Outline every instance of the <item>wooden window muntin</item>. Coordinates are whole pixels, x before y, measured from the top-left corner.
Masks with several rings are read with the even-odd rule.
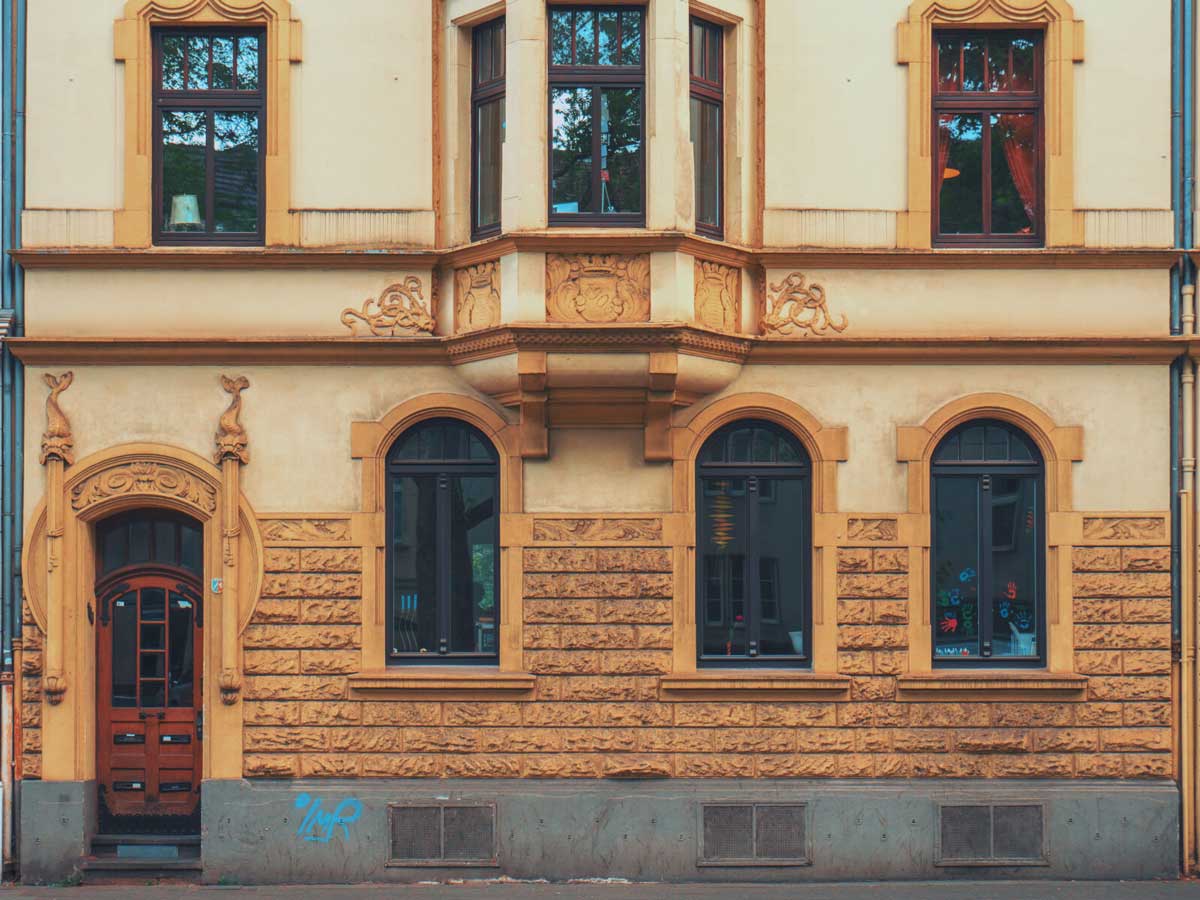
[[[694,154],[698,157],[700,151],[696,144],[696,108],[706,106],[715,111],[717,119],[715,178],[716,196],[715,203],[716,221],[701,220],[701,184],[700,159],[696,159],[694,176],[696,180],[696,232],[721,240],[724,233],[724,133],[725,129],[724,90],[724,28],[720,25],[695,16],[690,19],[689,60],[691,112],[694,149]],[[698,35],[701,42],[698,68],[696,43]]]
[[[474,27],[472,34],[471,164],[471,234],[473,239],[479,239],[499,233],[501,229],[500,206],[501,195],[496,198],[497,208],[494,222],[480,223],[481,178],[480,173],[482,146],[480,142],[480,114],[488,105],[499,104],[501,111],[501,147],[503,143],[506,85],[506,64],[505,19],[501,17]],[[501,173],[497,172],[497,180],[500,185]],[[497,156],[497,166],[501,162]]]

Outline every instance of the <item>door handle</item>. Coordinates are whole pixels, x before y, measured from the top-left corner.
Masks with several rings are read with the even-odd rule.
[[[196,712],[195,726],[197,743],[202,740],[203,730],[203,710],[199,708]]]

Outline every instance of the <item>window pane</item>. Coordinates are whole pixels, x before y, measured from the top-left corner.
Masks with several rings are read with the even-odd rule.
[[[259,118],[256,112],[214,113],[214,206],[215,232],[249,233],[257,231],[259,218]]]
[[[437,540],[436,523],[437,479],[433,476],[395,477],[392,484],[392,526],[391,549],[393,570],[391,624],[391,650],[392,654],[437,653]]]
[[[193,524],[183,524],[180,532],[181,542],[181,560],[183,567],[199,575],[202,571],[202,561],[203,547],[202,532],[200,528]]]
[[[748,536],[746,522],[746,478],[706,478],[701,480],[700,524],[701,538],[701,577],[702,653],[707,656],[744,656],[748,653],[747,618],[745,587]]]
[[[505,131],[505,98],[500,99],[477,106],[477,168],[476,172],[477,194],[476,229],[500,225],[501,186],[501,157]]]
[[[113,526],[109,526],[104,533],[102,555],[104,572],[108,572],[128,564],[129,554],[129,541],[128,526],[125,522]]]
[[[696,184],[696,220],[698,224],[717,228],[721,226],[720,190],[721,176],[721,109],[719,105],[696,98],[691,99],[691,124]]]
[[[495,479],[489,476],[452,478],[450,485],[451,570],[450,601],[450,652],[497,653],[498,599],[495,592],[497,528]]]
[[[1024,92],[1033,91],[1035,87],[1035,55],[1036,41],[1031,38],[1017,38],[1012,41],[1013,55],[1013,60],[1011,84],[1011,90]]]
[[[475,43],[476,54],[475,67],[477,84],[487,83],[493,79],[493,45],[491,39],[490,29],[485,26],[479,33],[479,37]]]
[[[212,88],[217,89],[233,89],[233,70],[234,42],[232,37],[215,37],[213,43]]]
[[[179,559],[179,551],[177,538],[178,527],[175,521],[167,519],[154,522],[154,561],[167,565],[178,565]]]
[[[160,588],[148,588],[141,591],[141,615],[143,622],[165,622],[166,610],[166,592]],[[162,649],[160,646],[152,649]]]
[[[641,124],[641,88],[612,88],[601,90],[601,211],[605,213],[636,213],[642,211],[642,184],[641,161],[642,143]]]
[[[985,89],[984,77],[986,40],[982,38],[968,38],[963,41],[963,58],[962,87],[963,91],[979,92]]]
[[[988,82],[990,91],[1006,91],[1010,89],[1009,72],[1009,53],[1012,41],[996,36],[988,38]]]
[[[959,81],[960,44],[957,39],[942,36],[938,41],[938,86],[941,91],[957,92],[960,88]]]
[[[191,601],[172,591],[170,595],[169,628],[169,644],[168,705],[176,707],[189,707],[193,705],[194,658],[193,606]]]
[[[259,90],[259,38],[255,36],[238,37],[237,74],[237,86],[239,90]]]
[[[940,179],[940,231],[944,234],[981,234],[983,230],[983,215],[982,117],[978,115],[941,115],[939,121],[939,135],[938,158],[935,170]]]
[[[808,656],[810,636],[805,634],[805,621],[809,595],[809,583],[805,528],[809,513],[807,480],[798,478],[759,478],[758,518],[754,542],[759,558],[760,615],[759,620],[759,653],[764,656]]]
[[[137,678],[136,673],[137,651],[137,597],[131,591],[114,600],[111,614],[112,628],[112,703],[114,707],[135,707],[137,703]]]
[[[134,518],[130,524],[130,563],[144,563],[151,560],[151,522],[144,518]]]
[[[706,28],[706,54],[705,79],[710,82],[718,83],[722,81],[720,70],[720,55],[722,31],[719,27],[710,26]]]
[[[575,64],[583,66],[596,64],[596,27],[594,10],[576,10],[575,27]]]
[[[551,35],[551,65],[571,65],[572,57],[573,15],[572,11],[556,10],[551,13],[550,31]]]
[[[994,656],[1030,657],[1038,655],[1038,609],[1039,587],[1038,568],[1040,537],[1038,533],[1041,514],[1039,507],[1036,477],[997,477],[992,479],[992,580],[991,589],[992,639]]]
[[[162,199],[163,232],[204,232],[206,228],[205,210],[206,180],[205,158],[207,142],[207,116],[201,112],[163,112],[162,117]]]
[[[186,37],[188,71],[187,86],[188,90],[206,90],[209,86],[208,74],[209,52],[209,39],[201,36]]]
[[[551,92],[553,119],[551,193],[551,211],[557,213],[572,213],[592,211],[592,141],[593,133],[592,110],[592,90],[588,88],[553,88]]]
[[[641,40],[642,18],[640,11],[631,10],[621,12],[621,39],[622,45],[621,64],[627,66],[636,66],[642,64],[642,44]]]
[[[600,65],[617,65],[619,60],[618,31],[618,22],[619,10],[603,10],[598,12],[598,60]]]
[[[690,74],[695,77],[702,78],[704,71],[704,27],[701,23],[693,21],[691,25],[690,48]]]
[[[493,64],[493,78],[503,78],[506,71],[506,50],[505,23],[502,19],[490,29],[493,48],[492,52]]]
[[[934,656],[941,658],[978,656],[980,652],[980,635],[978,609],[979,534],[978,483],[977,478],[937,476],[934,480],[935,503],[933,524]]]
[[[1001,114],[991,116],[992,232],[1000,234],[1032,234],[1037,220],[1038,188],[1037,157],[1037,120],[1033,114]]]
[[[177,35],[169,35],[162,38],[162,70],[161,87],[166,90],[182,90],[184,86],[184,67],[185,37]]]

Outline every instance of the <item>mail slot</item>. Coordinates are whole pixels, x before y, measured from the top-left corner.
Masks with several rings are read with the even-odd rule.
[[[160,736],[160,743],[165,744],[180,744],[184,745],[192,743],[190,734],[164,734]]]
[[[162,782],[159,788],[160,793],[185,793],[191,791],[193,785],[189,782]]]
[[[144,790],[144,783],[139,781],[114,781],[113,786],[113,790],[117,792],[131,792]]]
[[[122,733],[114,735],[114,744],[119,745],[140,745],[145,743],[145,737],[143,734],[131,733]]]

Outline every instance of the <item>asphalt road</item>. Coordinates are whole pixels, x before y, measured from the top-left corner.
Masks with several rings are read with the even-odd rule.
[[[13,885],[0,888],[0,900],[107,900],[175,900],[232,900],[239,897],[248,900],[457,900],[656,900],[667,898],[682,900],[873,900],[1079,900],[1200,900],[1200,881],[1183,882],[991,882],[788,885],[642,885],[585,883],[568,885],[472,883],[453,885],[403,885],[228,887],[205,887],[186,885],[135,886],[119,885],[33,888]]]

